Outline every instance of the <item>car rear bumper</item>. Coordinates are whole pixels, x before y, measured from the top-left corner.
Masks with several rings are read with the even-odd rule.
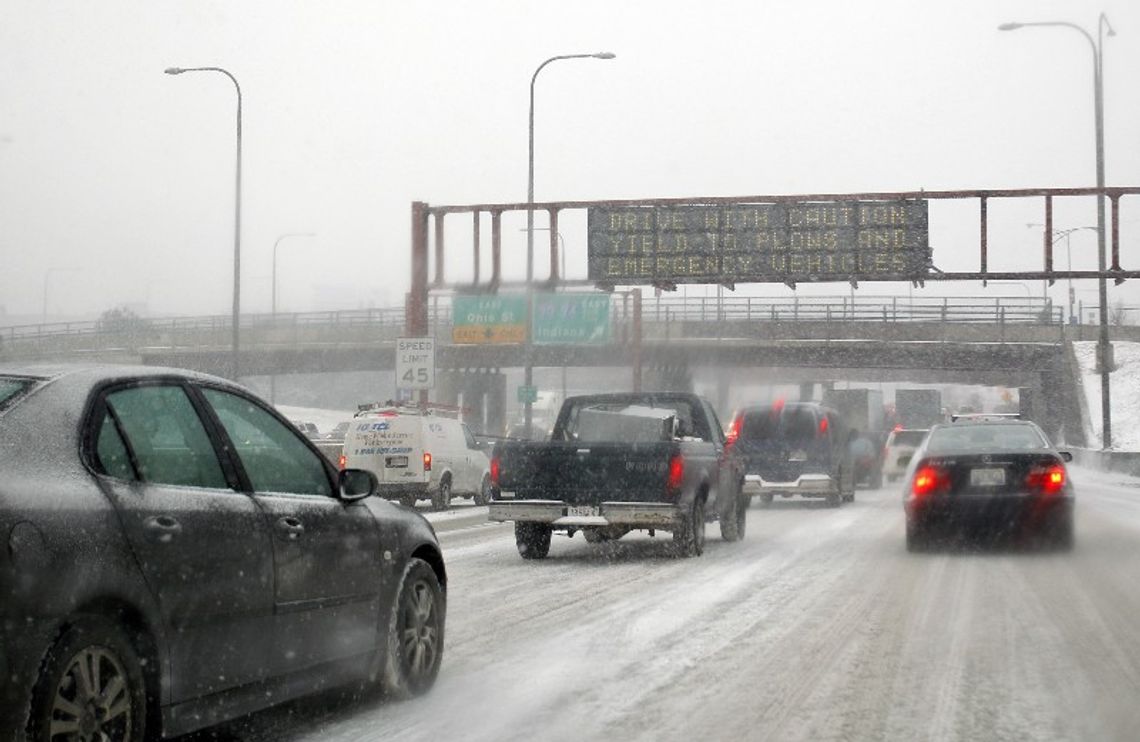
[[[995,496],[970,496],[940,497],[923,502],[909,498],[905,501],[904,509],[909,520],[927,526],[957,526],[1003,530],[1015,530],[1040,524],[1072,514],[1075,500],[1070,496],[1054,497],[1024,494],[1011,494]]]
[[[664,503],[604,502],[594,507],[597,514],[570,514],[571,505],[559,500],[526,500],[510,501],[496,500],[489,505],[489,520],[501,522],[507,521],[548,523],[556,527],[590,527],[625,526],[637,528],[670,527],[681,522],[683,515],[682,509],[674,504]]]
[[[795,480],[782,482],[765,480],[761,474],[746,474],[743,492],[747,495],[765,494],[789,496],[796,495],[807,497],[824,497],[838,491],[838,485],[835,479],[826,474],[805,474],[798,476]]]

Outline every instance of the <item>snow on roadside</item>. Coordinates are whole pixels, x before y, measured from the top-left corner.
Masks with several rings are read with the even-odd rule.
[[[1113,423],[1113,449],[1120,451],[1140,451],[1140,425],[1135,424],[1140,418],[1140,343],[1118,341],[1113,343],[1116,370],[1111,373],[1111,407]],[[1096,342],[1092,341],[1073,342],[1073,348],[1080,371],[1080,379],[1087,403],[1089,418],[1086,431],[1089,448],[1100,448],[1102,439],[1101,400],[1100,376],[1096,371]]]

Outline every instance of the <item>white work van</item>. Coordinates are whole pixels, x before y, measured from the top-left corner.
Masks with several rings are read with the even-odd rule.
[[[489,501],[491,489],[489,458],[478,446],[468,427],[457,419],[457,413],[450,409],[431,407],[425,409],[409,406],[374,406],[357,413],[347,430],[340,462],[341,468],[364,469],[374,473],[379,481],[378,494],[411,507],[420,499],[430,499],[434,508],[440,510],[448,508],[452,495],[473,497],[477,505],[485,505]]]

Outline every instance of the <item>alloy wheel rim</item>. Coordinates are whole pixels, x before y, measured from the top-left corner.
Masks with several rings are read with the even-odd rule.
[[[420,580],[414,584],[408,594],[403,611],[404,617],[404,626],[402,634],[402,653],[410,673],[414,678],[422,678],[428,675],[434,666],[438,652],[438,615],[434,593],[426,581]]]
[[[102,647],[86,647],[71,658],[57,686],[52,704],[49,732],[49,739],[84,742],[116,742],[130,738],[132,730],[132,706],[126,672],[121,662],[110,650]]]

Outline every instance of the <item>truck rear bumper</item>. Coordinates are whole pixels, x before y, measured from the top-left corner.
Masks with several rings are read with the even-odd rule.
[[[782,482],[765,480],[760,474],[747,474],[745,478],[744,493],[748,495],[762,494],[781,495],[799,495],[807,497],[824,497],[837,491],[838,487],[836,482],[831,476],[824,474],[804,474],[791,481]]]
[[[571,509],[580,506],[568,506],[566,502],[555,500],[519,500],[515,501],[493,501],[489,507],[489,521],[515,521],[548,523],[556,527],[590,527],[625,526],[637,528],[672,527],[682,521],[682,509],[673,504],[658,503],[604,502],[597,506],[592,506],[588,512],[571,513]]]

